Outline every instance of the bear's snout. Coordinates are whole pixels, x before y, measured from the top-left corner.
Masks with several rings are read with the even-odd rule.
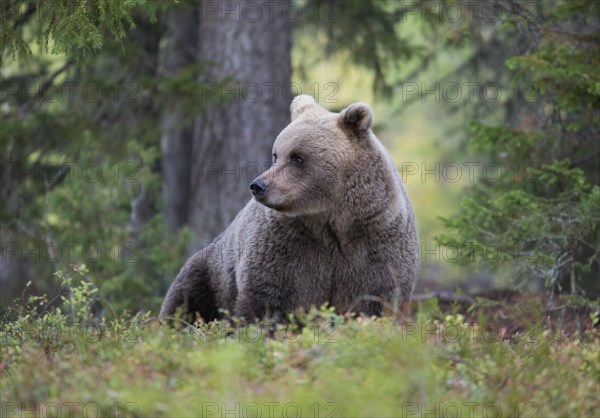
[[[252,192],[253,196],[259,199],[263,197],[266,191],[267,187],[265,183],[261,180],[260,179],[256,179],[250,184],[250,188]]]

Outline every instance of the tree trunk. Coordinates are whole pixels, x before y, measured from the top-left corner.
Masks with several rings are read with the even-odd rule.
[[[165,104],[162,122],[161,154],[162,195],[165,202],[164,211],[165,222],[174,231],[178,231],[187,221],[190,192],[191,167],[192,155],[193,118],[186,114],[184,106],[175,96],[171,96]],[[167,20],[166,41],[163,48],[163,74],[168,77],[176,77],[182,69],[196,62],[197,56],[198,28],[198,15],[193,7],[187,4],[182,4],[171,7]]]
[[[263,3],[252,3],[252,7],[243,2],[211,1],[199,3],[199,61],[214,63],[199,77],[207,92],[203,98],[210,105],[197,120],[195,125],[192,155],[192,172],[188,220],[200,243],[205,243],[211,240],[225,228],[250,198],[249,183],[271,163],[270,150],[275,137],[289,122],[289,114],[291,67],[291,23],[283,11],[289,2],[278,2],[276,6]],[[227,91],[216,92],[216,83],[226,77],[233,77],[225,84],[220,85]]]

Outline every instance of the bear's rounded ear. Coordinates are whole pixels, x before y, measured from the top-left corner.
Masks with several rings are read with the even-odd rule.
[[[354,103],[349,106],[340,113],[339,119],[339,123],[342,128],[355,134],[359,135],[371,129],[373,122],[373,116],[372,111],[369,105],[365,103]]]
[[[290,105],[291,119],[293,122],[301,114],[311,107],[316,105],[314,98],[308,95],[297,95],[292,101]]]

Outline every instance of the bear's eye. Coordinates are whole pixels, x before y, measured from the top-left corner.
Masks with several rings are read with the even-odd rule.
[[[294,165],[299,167],[300,165],[301,167],[304,162],[304,159],[298,154],[295,153],[290,155],[290,160]]]
[[[277,160],[277,154],[275,153],[272,154],[272,160],[274,164]]]

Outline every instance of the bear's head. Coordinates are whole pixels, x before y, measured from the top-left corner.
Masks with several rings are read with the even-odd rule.
[[[331,211],[344,200],[342,194],[354,177],[351,172],[355,170],[359,159],[365,162],[365,155],[376,151],[375,139],[371,131],[373,118],[371,108],[365,103],[354,103],[339,113],[332,113],[318,105],[311,96],[301,95],[295,98],[291,104],[291,123],[279,134],[274,143],[272,151],[273,165],[253,181],[250,187],[256,200],[269,208],[291,215],[307,215]]]

